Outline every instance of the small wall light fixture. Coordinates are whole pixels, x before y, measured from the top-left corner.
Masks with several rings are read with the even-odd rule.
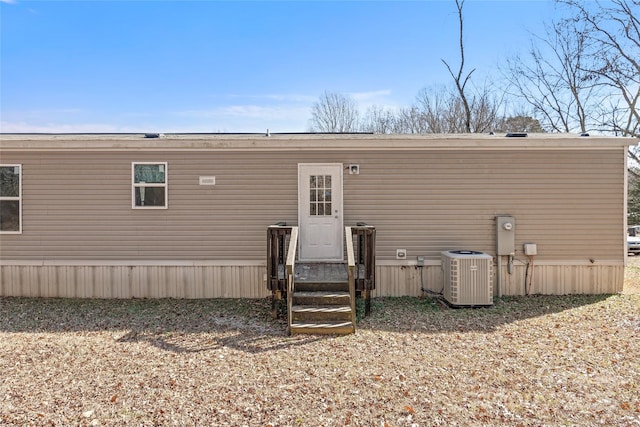
[[[359,169],[359,165],[357,164],[349,164],[348,168],[349,170],[349,174],[352,175],[359,175],[360,170]]]

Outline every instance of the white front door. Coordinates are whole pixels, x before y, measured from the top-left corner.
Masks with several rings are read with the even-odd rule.
[[[307,261],[343,261],[343,255],[342,179],[343,164],[298,164],[298,181],[299,203],[298,213],[299,221],[299,230],[300,260]]]

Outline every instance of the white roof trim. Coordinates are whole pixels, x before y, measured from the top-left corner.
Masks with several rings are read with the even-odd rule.
[[[479,134],[375,135],[367,134],[272,134],[268,137],[264,135],[192,134],[169,134],[161,138],[144,138],[144,134],[0,134],[0,150],[5,151],[194,151],[326,151],[362,150],[373,151],[442,150],[473,149],[489,150],[556,149],[607,149],[636,145],[639,141],[633,138],[596,136],[583,137],[567,134],[531,134],[524,138]]]

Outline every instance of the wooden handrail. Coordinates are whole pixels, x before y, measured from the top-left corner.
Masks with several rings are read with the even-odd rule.
[[[297,248],[298,235],[299,227],[291,227],[291,232],[288,250],[287,253],[286,264],[289,274],[293,274],[293,270],[295,265],[295,261]]]
[[[356,323],[356,306],[355,302],[356,298],[355,291],[355,260],[353,242],[353,237],[351,227],[345,227],[345,232],[347,255],[348,276],[349,284],[349,289],[351,305],[351,319],[353,327],[355,333]]]
[[[297,248],[298,234],[298,227],[292,227],[286,259],[287,281],[287,310],[289,330],[289,335],[293,319],[292,315],[293,295],[295,288],[294,282],[295,274],[295,261]]]
[[[345,226],[345,236],[347,237],[346,244],[347,254],[347,258],[348,266],[351,267],[355,267],[355,259],[353,243],[352,227],[347,226],[346,228]]]

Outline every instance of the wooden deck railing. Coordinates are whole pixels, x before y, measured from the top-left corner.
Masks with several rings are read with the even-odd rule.
[[[285,268],[287,256],[287,251],[291,234],[294,227],[288,226],[284,223],[278,223],[267,228],[267,286],[270,291],[287,291],[287,280]]]
[[[298,227],[288,226],[284,223],[278,223],[267,228],[267,287],[272,293],[272,316],[277,318],[277,301],[281,299],[283,294],[287,294],[294,276],[293,271],[297,246]]]
[[[355,239],[354,254],[354,282],[355,290],[363,296],[366,302],[365,309],[365,314],[369,316],[371,307],[371,293],[375,288],[376,284],[375,275],[376,266],[375,261],[376,230],[375,227],[362,223],[358,223],[356,227],[348,227],[346,235],[351,236],[352,243]]]

